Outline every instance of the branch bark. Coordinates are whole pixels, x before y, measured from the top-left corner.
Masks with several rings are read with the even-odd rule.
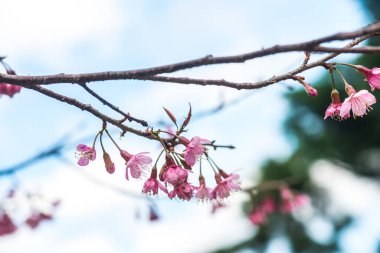
[[[180,70],[209,65],[232,63],[240,63],[257,58],[280,53],[300,51],[316,52],[345,53],[358,53],[362,52],[369,53],[380,53],[379,47],[365,47],[357,50],[323,47],[319,45],[323,43],[339,40],[347,40],[369,35],[377,35],[380,31],[380,22],[378,22],[355,31],[339,33],[317,39],[294,44],[282,45],[277,45],[264,49],[244,54],[229,56],[225,56],[215,57],[211,55],[196,59],[157,67],[143,69],[122,71],[112,71],[81,74],[63,74],[39,76],[19,76],[4,74],[0,74],[0,83],[8,83],[28,87],[38,85],[44,85],[60,83],[85,83],[110,80],[117,80],[140,79],[144,77],[167,73],[172,73]]]

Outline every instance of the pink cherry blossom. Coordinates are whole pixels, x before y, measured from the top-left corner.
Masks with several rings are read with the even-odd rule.
[[[196,196],[198,200],[203,201],[208,200],[212,198],[211,191],[211,189],[207,187],[206,186],[204,177],[202,175],[199,177],[200,185],[199,187],[195,187],[196,191],[197,191],[195,195]]]
[[[340,112],[342,104],[341,103],[337,104],[331,103],[327,109],[326,110],[324,119],[328,119],[326,118],[331,117],[332,119],[336,119],[336,118],[340,119]],[[349,117],[351,115],[347,114],[345,115],[345,119]]]
[[[282,199],[282,204],[281,202],[280,210],[284,213],[289,213],[302,206],[306,204],[309,200],[308,196],[305,194],[294,194],[289,188],[285,187],[280,190],[280,194]]]
[[[6,83],[0,83],[0,95],[6,95],[10,97],[11,97],[15,96],[13,95],[20,92],[21,88],[20,86],[8,84]]]
[[[265,223],[266,222],[267,214],[264,212],[260,210],[253,211],[255,212],[250,213],[248,217],[251,222],[256,225],[261,225]]]
[[[189,184],[190,183],[184,182],[186,183],[177,184],[174,188],[168,195],[170,199],[172,199],[177,196],[180,199],[189,201],[187,200],[190,200],[192,198],[193,192],[194,187]]]
[[[260,210],[262,210],[262,212],[269,213],[273,213],[276,209],[276,205],[273,199],[274,198],[268,197],[266,197],[263,201],[260,206]]]
[[[376,68],[370,69],[360,65],[355,65],[355,67],[357,70],[358,71],[365,76],[370,86],[372,91],[373,91],[376,89],[380,89],[380,68],[374,67]]]
[[[340,97],[339,92],[335,89],[333,89],[331,93],[331,98],[332,102],[325,112],[325,116],[324,119],[330,117],[333,119],[344,120],[350,117],[349,113],[348,115],[347,113],[344,118],[341,118],[340,116],[340,112],[342,104],[340,101]]]
[[[121,156],[125,159],[126,163],[126,179],[129,180],[129,172],[128,170],[130,169],[131,176],[134,178],[140,178],[143,174],[144,176],[144,172],[148,170],[148,166],[152,161],[152,160],[149,156],[144,155],[149,153],[147,152],[142,152],[135,155],[130,155],[127,151],[123,150],[121,150]]]
[[[299,207],[303,206],[309,202],[310,201],[309,196],[308,196],[305,194],[297,194],[294,199],[293,202],[295,206],[295,207]]]
[[[167,183],[171,184],[171,185],[175,186],[182,183],[186,182],[188,177],[188,172],[184,169],[182,167],[175,165],[171,165],[173,166],[168,167],[166,171],[164,172],[163,176],[163,180]]]
[[[163,192],[168,193],[167,189],[155,178],[149,178],[144,184],[142,192],[145,194],[149,194],[156,195],[158,194],[158,189],[161,189]]]
[[[38,227],[42,221],[46,220],[50,220],[54,218],[53,217],[51,214],[47,214],[39,212],[33,212],[29,218],[25,221],[26,225],[27,225],[32,229],[34,229]]]
[[[186,147],[185,153],[184,156],[186,162],[189,166],[193,166],[196,163],[197,159],[201,157],[204,153],[206,149],[203,144],[207,144],[211,143],[209,140],[201,138],[197,136],[194,136],[190,141],[183,137],[178,138]]]
[[[156,211],[153,207],[150,207],[149,210],[149,221],[153,222],[159,220],[160,217],[158,215]]]
[[[353,116],[357,116],[361,117],[366,114],[366,112],[370,109],[372,104],[376,103],[376,98],[370,93],[366,90],[361,90],[357,92],[356,93],[354,89],[349,89],[349,97],[345,99],[340,109],[340,118],[344,118],[350,115],[350,111],[352,110]]]
[[[18,228],[14,223],[9,215],[5,213],[1,213],[3,214],[0,214],[0,236],[6,235],[7,234],[11,234],[15,232]]]
[[[94,161],[96,158],[96,151],[94,147],[89,147],[83,144],[79,144],[76,149],[80,157],[78,161],[78,165],[83,166],[85,166],[89,164],[89,161]]]
[[[222,199],[227,198],[229,197],[231,192],[240,190],[240,183],[238,180],[240,176],[236,174],[231,174],[226,178],[222,179],[222,178],[221,174],[217,173],[215,177],[217,184],[217,186],[211,191],[211,195],[213,199]]]

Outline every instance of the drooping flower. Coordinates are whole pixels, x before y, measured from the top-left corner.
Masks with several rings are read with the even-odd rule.
[[[1,213],[3,214],[0,214],[0,236],[6,235],[7,234],[11,234],[15,232],[18,228],[14,223],[9,215],[5,213]]]
[[[193,192],[194,187],[187,182],[183,182],[185,183],[177,184],[174,188],[168,195],[170,199],[172,199],[177,196],[180,199],[189,201],[187,200],[190,200],[192,198]]]
[[[198,200],[202,201],[206,201],[211,199],[212,197],[211,193],[211,189],[207,187],[206,186],[205,180],[203,176],[201,174],[199,178],[200,185],[199,187],[195,187],[196,191],[195,197],[196,196]]]
[[[306,204],[309,200],[308,196],[305,194],[296,194],[292,192],[289,188],[285,187],[280,190],[281,199],[281,203],[280,210],[284,213],[289,213],[302,206]]]
[[[5,83],[0,83],[0,95],[6,95],[10,97],[13,97],[15,94],[20,92],[21,88],[21,86],[13,85]]]
[[[194,136],[190,141],[187,139],[183,137],[179,137],[180,142],[186,146],[186,151],[185,149],[184,157],[186,162],[189,166],[193,166],[196,163],[197,159],[201,157],[204,153],[206,149],[204,145],[205,144],[207,144],[212,143],[209,140],[201,138],[197,136]]]
[[[157,169],[156,168],[152,169],[152,170],[150,178],[144,183],[144,184],[142,192],[145,194],[149,194],[156,195],[158,194],[158,189],[161,189],[163,192],[168,193],[168,192],[164,185],[160,184],[162,183],[157,180]]]
[[[332,102],[326,110],[324,119],[330,117],[333,119],[343,120],[349,118],[350,116],[350,114],[346,114],[344,118],[341,118],[340,113],[341,108],[342,104],[340,101],[340,99],[339,92],[335,89],[333,89],[331,93],[331,96]]]
[[[153,222],[159,220],[160,217],[159,216],[156,210],[154,210],[156,209],[150,206],[149,209],[149,221]]]
[[[32,229],[34,229],[38,227],[42,221],[46,220],[50,220],[54,218],[53,217],[51,214],[47,214],[40,212],[34,211],[31,215],[25,222],[27,226],[28,226]]]
[[[222,180],[222,176],[219,172],[215,175],[215,179],[217,183],[216,187],[211,191],[211,195],[213,199],[222,199],[227,198],[229,197],[231,192],[240,190],[240,183],[238,180],[240,176],[237,174],[231,174],[227,176],[229,177],[225,177]]]
[[[350,115],[350,111],[352,110],[353,116],[357,116],[361,117],[365,115],[367,111],[371,110],[371,105],[377,102],[375,96],[370,93],[366,90],[361,90],[357,92],[351,87],[353,86],[350,86],[346,88],[346,89],[349,96],[350,97],[346,98],[342,105],[340,109],[340,118],[344,118]]]
[[[276,205],[273,199],[274,198],[268,197],[266,197],[262,202],[260,206],[260,208],[263,212],[268,213],[273,213],[276,209]]]
[[[134,178],[140,178],[148,168],[148,166],[152,161],[151,157],[144,155],[149,153],[147,152],[142,152],[135,155],[130,155],[127,151],[123,150],[120,151],[122,157],[123,157],[126,162],[126,179],[129,180],[129,174],[128,170],[130,169],[131,176]]]
[[[105,167],[108,173],[113,174],[115,171],[115,166],[111,159],[109,154],[106,152],[104,152],[103,157],[105,165]]]
[[[168,167],[166,171],[164,172],[163,177],[164,182],[168,183],[174,186],[181,184],[187,181],[188,176],[188,172],[184,169],[182,167],[175,165],[171,165],[173,166]]]
[[[360,65],[354,65],[357,71],[364,75],[370,86],[372,92],[376,89],[380,89],[380,68],[374,67],[376,68],[370,69]]]
[[[9,97],[13,97],[14,95],[15,94],[20,92],[21,88],[21,86],[4,83],[0,83],[0,95],[8,95]],[[12,70],[8,65],[1,61],[0,62],[6,69],[7,74],[12,75],[16,75],[15,71]]]
[[[248,217],[251,222],[256,225],[261,225],[265,223],[267,218],[267,214],[261,210],[259,209],[250,213]]]
[[[80,157],[78,161],[78,165],[83,166],[85,166],[89,164],[89,161],[94,161],[96,158],[96,151],[94,147],[89,147],[83,144],[79,144],[76,149]]]

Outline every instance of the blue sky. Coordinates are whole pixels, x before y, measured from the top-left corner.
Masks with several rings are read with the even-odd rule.
[[[247,52],[271,45],[303,41],[339,31],[352,30],[366,25],[369,21],[357,2],[352,0],[320,1],[169,1],[74,0],[54,1],[0,0],[3,12],[0,18],[4,35],[0,41],[0,54],[9,56],[8,62],[18,73],[27,75],[87,72],[141,68],[181,61],[208,55],[226,55]],[[146,210],[142,201],[126,198],[90,182],[75,171],[54,160],[50,160],[31,167],[16,177],[24,188],[40,188],[49,194],[63,199],[63,206],[58,212],[56,221],[31,232],[26,229],[11,237],[0,238],[0,250],[10,252],[52,252],[126,252],[145,252],[153,250],[160,252],[202,252],[220,245],[221,241],[230,244],[248,237],[255,230],[240,213],[239,203],[246,197],[238,195],[231,199],[231,208],[214,216],[209,215],[210,206],[193,203],[159,200],[158,205],[164,219],[154,225],[134,218],[137,209]],[[202,119],[191,125],[189,135],[198,135],[237,146],[237,150],[229,151],[223,150],[214,154],[216,160],[231,171],[239,169],[248,184],[257,173],[260,163],[267,157],[285,157],[292,149],[282,132],[281,123],[289,109],[281,94],[287,91],[282,83],[252,93],[251,97],[219,114]],[[28,90],[24,90],[13,99],[2,97],[0,101],[0,141],[1,167],[5,167],[43,150],[68,130],[81,123],[83,127],[76,134],[76,138],[95,134],[101,126],[100,121],[73,107],[57,102]],[[169,108],[177,115],[185,115],[190,101],[195,112],[218,105],[221,95],[228,101],[247,92],[215,87],[202,87],[135,81],[118,81],[91,84],[95,90],[133,115],[155,122],[163,118],[162,106]],[[221,78],[237,81],[255,81],[292,69],[302,62],[303,54],[289,53],[237,65],[224,65],[193,69],[174,74],[198,77]],[[100,160],[88,167],[76,169],[123,188],[139,193],[142,182],[125,182],[123,161],[115,156],[118,172],[111,177],[106,175]],[[157,144],[128,135],[120,143],[132,152],[147,151],[157,154]],[[78,98],[114,115],[75,86],[66,84],[48,87]],[[304,73],[310,83],[321,74],[322,69]],[[67,150],[67,157],[74,161],[74,145]],[[178,230],[189,234],[188,238],[178,237]]]

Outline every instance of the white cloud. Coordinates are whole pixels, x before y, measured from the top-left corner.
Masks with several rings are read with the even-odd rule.
[[[0,16],[0,22],[3,36],[0,42],[0,52],[9,56],[12,62],[17,61],[21,63],[30,57],[40,64],[51,65],[50,68],[58,67],[62,68],[66,66],[68,59],[77,53],[91,49],[101,55],[109,53],[117,46],[116,39],[120,36],[121,30],[128,22],[128,15],[122,11],[120,5],[117,1],[95,0],[82,0],[78,1],[74,0],[57,1],[41,0],[32,1],[24,0],[16,0],[12,1],[1,1],[2,14]],[[76,62],[71,62],[72,65],[76,65]]]

